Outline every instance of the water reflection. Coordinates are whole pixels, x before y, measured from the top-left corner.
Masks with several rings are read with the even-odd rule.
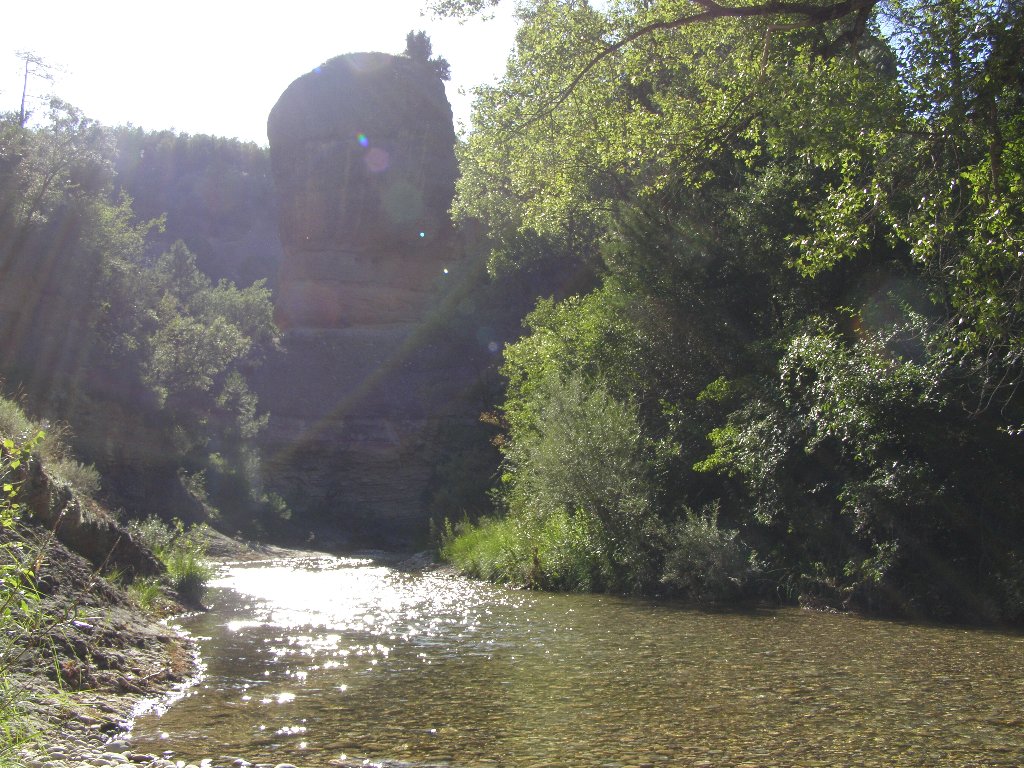
[[[187,627],[200,638],[209,673],[193,693],[162,716],[143,717],[136,726],[135,748],[189,760],[241,756],[252,761],[317,766],[341,759],[392,760],[457,766],[816,765],[955,765],[1018,766],[1024,763],[1024,673],[1020,670],[1024,638],[997,633],[906,625],[800,612],[706,613],[607,597],[542,595],[514,592],[439,574],[409,575],[366,561],[317,556],[227,567],[213,586],[213,611],[190,621]]]

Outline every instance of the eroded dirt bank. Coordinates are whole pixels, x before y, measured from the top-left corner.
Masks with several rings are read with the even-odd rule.
[[[30,740],[22,747],[21,757],[27,766],[122,764],[131,759],[129,755],[98,762],[103,754],[112,753],[120,746],[117,737],[127,729],[132,712],[146,700],[157,700],[186,684],[199,668],[192,642],[169,623],[144,610],[124,591],[99,574],[97,567],[56,539],[46,527],[28,524],[2,532],[7,544],[17,545],[24,562],[35,572],[35,582],[40,595],[27,631],[6,650],[8,683],[29,721]],[[187,609],[172,602],[165,607],[172,612]]]

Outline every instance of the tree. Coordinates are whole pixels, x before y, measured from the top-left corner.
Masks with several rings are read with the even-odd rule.
[[[447,60],[440,56],[431,58],[432,46],[429,38],[423,30],[418,31],[410,31],[406,38],[406,48],[403,55],[418,63],[432,68],[443,82],[451,79],[450,66]]]
[[[403,54],[412,60],[422,63],[427,63],[432,55],[432,45],[429,38],[424,31],[411,31],[406,35],[406,48]]]
[[[462,172],[453,209],[460,220],[481,222],[489,240],[495,272],[537,259],[584,258],[602,273],[603,286],[588,296],[537,306],[526,336],[505,354],[508,475],[514,488],[530,489],[509,508],[527,508],[545,495],[525,482],[533,468],[538,436],[552,440],[551,455],[569,456],[585,439],[545,429],[546,395],[580,374],[620,403],[633,403],[640,432],[656,447],[637,462],[637,476],[651,477],[649,508],[662,524],[646,543],[652,558],[672,565],[678,582],[692,584],[671,549],[702,551],[700,541],[730,551],[731,531],[754,547],[778,589],[813,601],[1018,621],[1024,612],[1013,588],[1024,553],[1024,532],[1012,510],[1023,489],[1014,469],[1024,449],[1015,438],[1024,415],[1018,388],[1024,377],[1021,221],[1021,75],[1010,51],[1020,51],[1020,2],[769,2],[740,6],[666,0],[620,2],[601,12],[577,0],[539,0],[520,6],[521,29],[503,81],[477,92],[473,132],[459,149]],[[683,510],[719,508],[723,529],[688,515]],[[484,1],[437,5],[481,9]]]
[[[132,423],[141,441],[147,436],[164,446],[146,471],[178,484],[178,470],[194,475],[210,467],[212,480],[231,476],[231,493],[211,493],[211,499],[243,516],[257,510],[262,496],[252,440],[267,421],[245,379],[275,342],[271,300],[264,280],[242,289],[224,280],[215,283],[199,271],[194,255],[180,242],[159,257],[150,256],[150,231],[161,228],[161,220],[137,222],[130,198],[114,189],[114,145],[110,134],[68,105],[54,101],[49,122],[34,129],[20,125],[15,114],[0,123],[0,305],[3,309],[1,374],[29,390],[38,409],[75,425],[87,413],[90,425]],[[92,442],[92,462],[110,463],[110,436],[92,427],[79,434],[80,449]]]
[[[10,118],[0,123],[0,224],[6,235],[4,245],[13,255],[34,232],[41,232],[50,220],[71,205],[92,199],[108,191],[112,176],[109,140],[97,123],[86,117],[76,108],[58,99],[50,101],[47,124],[32,132]]]
[[[603,382],[590,380],[578,374],[544,377],[531,394],[531,405],[537,416],[529,421],[514,420],[505,452],[505,491],[510,515],[523,521],[525,531],[549,531],[552,523],[574,525],[582,534],[577,554],[593,565],[591,588],[638,591],[651,588],[659,573],[656,547],[662,526],[654,511],[650,454],[654,447],[642,431],[635,403],[614,399]],[[550,586],[559,583],[558,571],[544,573],[543,578]]]
[[[15,54],[22,60],[24,65],[23,84],[20,106],[20,117],[19,124],[24,127],[28,118],[28,113],[26,107],[26,102],[28,94],[28,83],[30,77],[36,77],[45,80],[52,81],[51,67],[38,55],[31,51],[19,51]]]

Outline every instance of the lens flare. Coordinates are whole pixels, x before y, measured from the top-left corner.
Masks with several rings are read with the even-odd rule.
[[[390,158],[388,153],[382,149],[375,147],[369,150],[365,158],[365,162],[368,170],[374,173],[380,173],[386,170],[389,166],[390,162]]]
[[[356,135],[356,139],[360,146],[364,147],[364,148],[369,146],[369,140],[365,133],[360,133]]]

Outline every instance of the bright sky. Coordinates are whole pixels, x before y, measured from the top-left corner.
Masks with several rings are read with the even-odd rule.
[[[6,4],[0,38],[0,111],[17,111],[20,107],[23,67],[15,52],[30,50],[52,66],[53,83],[30,77],[28,107],[42,112],[49,94],[55,94],[106,125],[132,124],[148,130],[174,129],[179,132],[234,137],[266,146],[266,118],[281,93],[296,78],[336,55],[358,51],[403,52],[408,30],[424,30],[431,38],[434,55],[444,56],[451,64],[452,80],[446,84],[457,127],[468,126],[473,86],[499,78],[513,43],[515,27],[509,1],[492,20],[437,21],[423,11],[424,0],[292,0],[273,2],[226,0],[92,0],[49,0]]]

